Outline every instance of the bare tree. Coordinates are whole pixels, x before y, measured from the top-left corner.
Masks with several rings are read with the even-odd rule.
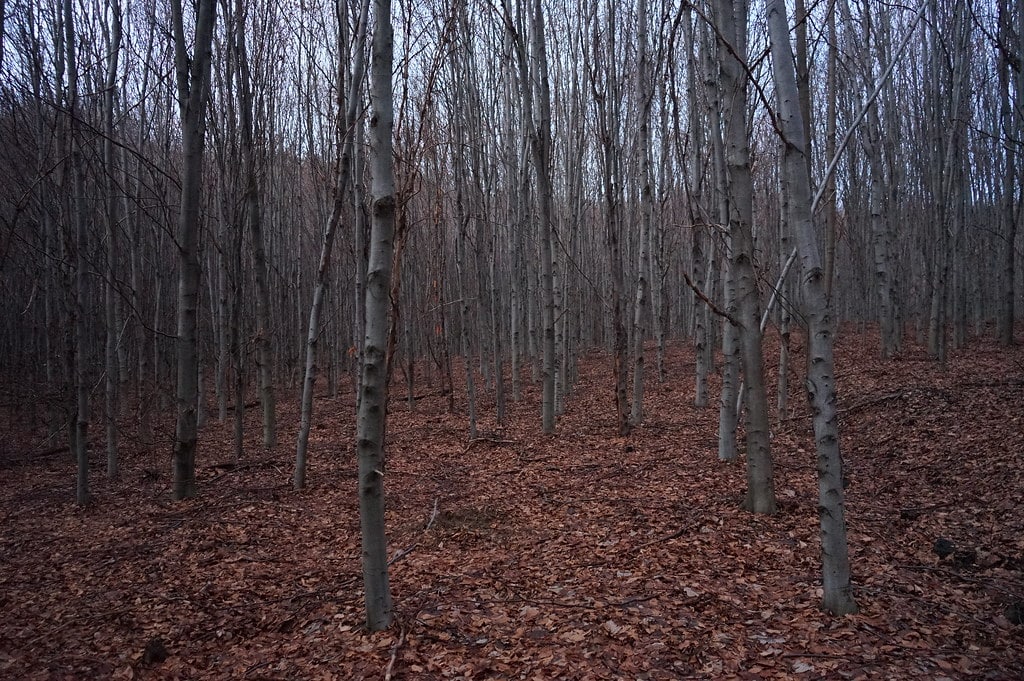
[[[384,447],[389,373],[385,363],[388,342],[391,280],[394,250],[396,200],[392,150],[393,110],[392,80],[393,38],[390,0],[374,0],[374,27],[370,76],[370,111],[371,234],[365,306],[366,334],[363,349],[362,377],[358,403],[356,442],[359,468],[358,475],[362,545],[364,590],[368,629],[372,631],[382,630],[391,624],[393,606],[389,583],[384,510]]]
[[[780,0],[769,0],[767,11],[773,70],[779,106],[779,117],[784,146],[784,178],[789,194],[790,221],[797,243],[803,267],[801,285],[804,298],[804,316],[808,325],[807,374],[806,385],[812,412],[818,463],[819,497],[823,566],[823,608],[835,614],[856,613],[857,607],[852,595],[843,497],[842,472],[836,401],[835,366],[833,350],[835,321],[827,294],[824,267],[812,221],[812,198],[805,156],[807,148],[784,2]]]
[[[253,264],[255,272],[257,312],[256,349],[260,399],[263,413],[264,446],[268,449],[275,448],[277,439],[275,395],[273,381],[273,349],[271,337],[271,318],[267,260],[263,224],[263,189],[258,166],[255,131],[253,86],[246,39],[246,13],[244,0],[235,0],[235,27],[233,48],[235,57],[240,121],[242,160],[245,171],[245,185],[244,194],[245,218],[253,245]]]
[[[177,416],[173,457],[173,495],[175,499],[185,499],[196,495],[195,460],[197,441],[197,412],[199,399],[198,316],[201,270],[199,255],[199,239],[201,215],[202,174],[211,65],[213,32],[216,19],[216,0],[198,0],[195,9],[195,29],[192,54],[188,49],[181,0],[172,0],[171,7],[175,62],[177,96],[182,128],[183,165],[181,176],[181,196],[177,235],[177,245],[180,271],[179,276],[177,320]]]
[[[1020,98],[1023,93],[1021,87],[1024,70],[1022,62],[1021,43],[1024,39],[1020,32],[1024,27],[1024,12],[1019,1],[1000,0],[998,4],[999,99],[1000,107],[1000,122],[1003,150],[1003,165],[1001,207],[1000,217],[1004,234],[1002,275],[998,321],[998,336],[1002,345],[1010,345],[1014,342],[1016,265],[1016,241],[1018,222],[1016,195],[1019,190],[1017,148],[1020,138]],[[1016,110],[1011,103],[1011,91],[1017,103]],[[1013,42],[1014,34],[1018,37],[1018,45]],[[1016,12],[1011,11],[1012,6],[1016,8]]]
[[[77,464],[76,502],[80,505],[86,505],[90,498],[88,475],[89,378],[88,373],[89,359],[87,355],[90,341],[86,317],[87,288],[88,284],[86,246],[88,216],[86,202],[86,171],[81,126],[82,110],[80,100],[77,51],[78,43],[75,27],[73,4],[71,0],[64,0],[62,7],[67,80],[67,95],[70,118],[69,140],[71,147],[71,165],[73,176],[72,214],[74,223],[73,234],[70,239],[74,256],[74,316],[72,349],[76,406],[71,438],[71,443]]]
[[[651,109],[654,96],[648,30],[648,16],[647,0],[637,0],[639,59],[637,77],[640,114],[639,128],[640,162],[640,227],[633,327],[633,387],[630,420],[633,426],[639,425],[643,417],[644,373],[644,342],[646,334],[645,322],[650,300],[650,243],[654,217],[654,182],[651,140]]]
[[[116,281],[119,275],[118,256],[119,247],[118,236],[122,201],[117,190],[117,151],[115,147],[114,126],[116,91],[119,59],[122,47],[122,9],[119,0],[109,0],[108,8],[111,18],[107,49],[107,66],[103,97],[103,110],[104,132],[103,157],[106,170],[106,227],[107,250],[105,297],[104,301],[106,332],[104,363],[105,373],[105,399],[104,412],[107,446],[107,476],[111,479],[119,478],[118,437],[119,386],[120,380],[119,339],[121,333],[118,310],[119,293]]]
[[[753,222],[753,194],[746,120],[748,78],[745,68],[748,6],[746,0],[720,0],[717,6],[718,37],[722,43],[719,53],[722,88],[725,99],[725,161],[728,172],[729,220],[731,239],[730,269],[735,287],[735,308],[728,308],[739,323],[740,348],[745,387],[747,496],[745,505],[748,510],[759,513],[774,513],[776,509],[769,435],[767,400],[763,375],[762,336],[760,326],[760,304],[754,265]]]
[[[305,488],[308,443],[313,411],[313,394],[316,378],[316,347],[322,331],[320,317],[328,287],[330,265],[336,234],[344,216],[345,202],[349,192],[354,164],[355,140],[362,81],[365,75],[365,40],[370,0],[364,0],[361,6],[355,39],[351,50],[354,54],[354,64],[349,76],[343,62],[339,60],[338,71],[339,93],[337,107],[345,112],[335,184],[332,210],[324,231],[306,334],[304,375],[300,409],[300,424],[296,448],[296,460],[292,487],[299,489]],[[362,234],[357,219],[356,234]],[[358,318],[363,319],[364,312]]]
[[[530,36],[529,53],[522,33],[519,29],[508,0],[503,0],[503,19],[515,54],[530,150],[536,177],[536,187],[539,212],[540,283],[542,379],[542,429],[545,434],[554,433],[556,424],[555,385],[556,373],[553,261],[554,219],[553,192],[551,176],[551,105],[545,36],[545,24],[541,1],[533,0],[530,9]]]

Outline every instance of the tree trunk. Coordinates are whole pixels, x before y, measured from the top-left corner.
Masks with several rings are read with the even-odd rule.
[[[532,34],[532,62],[537,70],[533,74],[537,89],[536,121],[532,138],[533,158],[536,170],[540,209],[541,302],[542,322],[542,377],[543,383],[542,406],[542,425],[544,434],[553,434],[555,430],[555,375],[556,367],[554,301],[553,228],[554,215],[551,173],[551,118],[544,23],[541,0],[534,0]],[[529,83],[524,81],[524,88],[531,89]]]
[[[365,72],[365,38],[370,0],[364,0],[361,9],[354,47],[356,56],[347,96],[343,91],[339,93],[338,109],[345,112],[345,125],[334,193],[333,207],[324,232],[307,327],[303,387],[300,406],[300,424],[296,447],[296,459],[293,477],[293,489],[304,489],[308,456],[308,444],[313,408],[313,395],[316,378],[316,348],[321,331],[320,317],[329,281],[329,271],[335,237],[343,216],[345,202],[354,164],[354,143],[360,96],[360,88]],[[338,79],[340,84],[345,82],[344,63],[339,65]],[[356,235],[361,231],[361,224],[356,219]],[[361,248],[356,248],[357,260],[361,261]],[[364,312],[357,312],[359,320],[365,319]],[[361,210],[357,204],[356,211]]]
[[[365,305],[366,328],[357,419],[358,484],[360,507],[364,593],[368,629],[372,631],[383,630],[391,624],[393,607],[389,583],[385,526],[384,471],[384,451],[389,372],[385,364],[388,343],[391,279],[393,263],[396,208],[396,200],[392,150],[393,111],[392,84],[393,36],[390,0],[374,0],[375,26],[373,33],[370,89],[371,109],[370,116],[371,234]]]
[[[245,6],[242,0],[235,0],[236,21],[234,50],[237,62],[238,94],[242,148],[242,158],[246,180],[244,195],[245,217],[253,244],[253,264],[255,272],[257,306],[257,327],[255,340],[260,398],[263,414],[264,447],[272,450],[276,445],[277,438],[276,421],[276,407],[273,380],[273,348],[271,337],[270,297],[267,262],[263,231],[263,207],[262,184],[258,175],[254,129],[254,101],[246,43]]]
[[[650,73],[650,57],[648,43],[647,0],[638,0],[637,5],[638,22],[639,64],[638,70],[640,107],[639,138],[641,159],[640,184],[640,226],[638,262],[633,325],[633,386],[630,422],[633,427],[639,426],[643,418],[644,372],[644,341],[646,334],[646,318],[649,301],[650,243],[653,222],[654,198],[650,121],[653,96],[653,83]]]
[[[735,288],[729,260],[731,249],[731,235],[723,227],[729,223],[729,194],[726,174],[724,142],[722,135],[722,93],[716,65],[717,44],[704,30],[702,38],[703,69],[712,156],[713,190],[714,198],[712,212],[717,227],[723,230],[721,258],[709,257],[709,270],[716,281],[709,289],[716,292],[721,284],[723,307],[727,310],[734,308]],[[718,455],[719,461],[735,461],[738,457],[736,442],[737,421],[736,396],[738,387],[739,359],[738,331],[731,320],[723,317],[720,343],[722,355],[721,386],[719,401]],[[708,371],[712,368],[706,364]]]
[[[456,214],[455,219],[459,231],[456,237],[456,252],[455,256],[459,295],[460,346],[464,369],[467,403],[467,414],[469,425],[469,435],[471,439],[477,437],[476,398],[476,389],[472,358],[473,350],[471,340],[472,333],[471,328],[472,321],[470,300],[471,296],[469,278],[466,272],[467,261],[466,244],[468,240],[468,227],[469,217],[466,212],[464,198],[465,169],[460,150],[455,150],[454,171],[456,186]]]
[[[177,413],[173,459],[173,496],[177,501],[196,495],[195,462],[197,438],[198,380],[198,315],[201,268],[199,257],[199,237],[201,217],[202,173],[205,136],[205,117],[209,94],[213,34],[216,17],[216,0],[197,0],[195,8],[195,31],[193,53],[189,56],[181,0],[171,1],[177,92],[182,128],[182,150],[181,194],[177,236],[179,267],[176,352],[177,362]]]
[[[86,505],[90,499],[88,468],[89,385],[87,352],[89,340],[86,312],[87,290],[87,259],[85,254],[87,222],[85,159],[80,128],[80,108],[78,84],[77,45],[72,0],[64,0],[63,5],[68,93],[68,107],[70,114],[69,141],[71,145],[71,162],[73,177],[73,232],[71,238],[75,260],[72,308],[74,312],[73,335],[73,379],[75,387],[75,414],[71,428],[71,443],[77,464],[76,487],[76,503]]]
[[[875,281],[878,304],[878,314],[881,338],[881,353],[884,360],[894,356],[896,349],[895,308],[893,298],[891,259],[889,244],[888,226],[883,211],[884,171],[881,144],[881,124],[876,106],[869,109],[864,146],[868,161],[870,177],[868,202],[874,257]],[[866,28],[861,64],[866,92],[872,92],[875,83],[872,52],[870,48],[873,37],[870,22]],[[866,16],[870,19],[870,12],[865,12]]]
[[[760,326],[760,304],[753,258],[753,188],[751,176],[746,119],[747,97],[747,76],[740,61],[746,57],[747,0],[720,0],[718,7],[719,36],[725,41],[719,51],[722,88],[725,98],[725,159],[728,172],[729,200],[729,220],[732,245],[730,269],[735,287],[735,306],[727,309],[739,323],[740,350],[745,384],[747,498],[744,506],[755,513],[774,513],[776,509],[769,435],[767,400],[763,376],[762,337]]]
[[[541,336],[540,341],[542,392],[542,429],[545,434],[553,434],[556,426],[555,395],[556,361],[554,303],[553,228],[554,214],[551,172],[551,108],[544,26],[544,17],[540,0],[533,0],[531,11],[531,42],[528,56],[525,40],[519,31],[508,0],[503,0],[506,29],[510,32],[516,55],[525,121],[535,173],[539,212],[540,290]],[[535,314],[529,313],[531,351],[536,347]],[[536,297],[528,297],[532,302]]]
[[[106,331],[105,350],[105,397],[104,412],[107,446],[107,477],[112,480],[119,478],[118,427],[120,363],[118,353],[120,333],[119,327],[117,279],[119,275],[117,238],[121,203],[115,189],[117,185],[116,150],[114,144],[114,118],[115,92],[119,58],[122,39],[122,14],[119,0],[110,0],[111,25],[107,50],[108,58],[103,107],[105,135],[103,149],[104,163],[107,172],[106,209],[107,264],[104,307]]]
[[[789,189],[790,221],[798,246],[803,267],[801,283],[808,327],[808,362],[806,386],[812,412],[818,463],[819,499],[823,565],[823,607],[834,614],[856,613],[857,607],[852,596],[845,519],[835,382],[833,317],[827,293],[823,265],[812,221],[812,201],[805,160],[806,145],[784,2],[780,0],[769,0],[767,14],[772,62],[784,142],[784,180]]]
[[[1001,288],[997,330],[999,342],[1005,346],[1012,345],[1014,340],[1015,310],[1015,301],[1017,212],[1015,202],[1017,186],[1016,154],[1020,127],[1017,123],[1018,118],[1010,101],[1011,83],[1019,83],[1020,76],[1010,67],[1013,60],[1010,43],[1014,27],[1014,17],[1011,12],[1011,5],[1020,5],[1006,0],[999,0],[999,33],[1000,39],[999,70],[1000,118],[1003,152],[1003,165],[1001,206],[1001,221],[1004,234]],[[1017,14],[1023,14],[1018,7]],[[1021,93],[1016,91],[1018,99]]]

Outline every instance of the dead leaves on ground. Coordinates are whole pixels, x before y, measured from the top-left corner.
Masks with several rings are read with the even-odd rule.
[[[875,360],[876,338],[846,335],[839,349],[842,438],[847,467],[849,533],[859,614],[836,620],[820,612],[819,544],[813,448],[802,396],[791,396],[793,417],[772,426],[780,514],[767,519],[742,512],[743,468],[716,462],[716,410],[692,408],[691,350],[675,346],[668,359],[670,383],[648,381],[647,420],[629,439],[615,437],[608,363],[589,356],[554,438],[539,435],[536,396],[511,406],[508,424],[499,429],[485,400],[481,436],[469,441],[464,416],[445,413],[444,397],[423,398],[412,413],[397,399],[389,422],[388,515],[396,621],[393,630],[370,636],[362,628],[357,508],[351,450],[351,404],[320,399],[309,490],[291,492],[289,448],[257,455],[258,424],[249,422],[251,464],[227,471],[213,466],[230,452],[229,425],[210,424],[201,443],[202,496],[184,503],[169,502],[166,477],[153,481],[148,471],[165,471],[168,447],[153,453],[125,452],[124,483],[106,483],[96,462],[93,505],[81,511],[70,503],[73,468],[60,457],[13,462],[0,468],[0,610],[0,677],[40,679],[415,679],[944,678],[1013,679],[1024,675],[1024,626],[1014,621],[1024,601],[1024,374],[1021,349],[1004,351],[982,341],[950,359],[946,371],[913,355],[885,364]],[[939,537],[972,555],[969,561],[934,554]],[[296,423],[294,406],[281,405],[280,423]]]

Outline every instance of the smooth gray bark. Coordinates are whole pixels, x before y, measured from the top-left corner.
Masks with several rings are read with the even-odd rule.
[[[638,89],[640,101],[639,141],[640,149],[640,228],[634,308],[632,357],[633,363],[633,384],[630,421],[634,428],[643,420],[644,370],[645,363],[644,342],[647,331],[645,324],[649,305],[650,244],[654,207],[654,184],[651,143],[651,109],[654,92],[651,72],[648,35],[647,0],[637,0],[638,26],[637,38],[639,44]]]
[[[197,437],[197,413],[199,396],[198,315],[201,269],[199,257],[199,237],[201,218],[202,174],[212,53],[212,42],[216,16],[216,2],[212,0],[197,0],[195,8],[195,32],[192,54],[188,51],[181,0],[171,0],[177,94],[182,130],[182,150],[181,193],[176,245],[178,250],[179,270],[176,353],[177,367],[176,395],[177,413],[172,463],[173,481],[173,496],[177,501],[196,495],[195,464]]]
[[[745,406],[747,493],[745,508],[756,513],[774,513],[776,509],[769,435],[767,399],[763,375],[762,336],[759,323],[760,304],[754,260],[753,225],[753,192],[746,120],[747,98],[747,74],[741,59],[745,59],[748,8],[746,0],[719,0],[717,14],[719,37],[724,43],[719,49],[722,90],[725,99],[724,120],[725,162],[728,173],[729,209],[729,225],[731,240],[730,270],[735,288],[735,306],[726,308],[739,323],[740,352],[745,386],[744,402]]]
[[[535,174],[540,228],[539,233],[540,279],[540,341],[542,392],[542,429],[545,434],[553,434],[556,426],[555,393],[556,352],[555,341],[553,249],[554,229],[554,202],[551,174],[552,170],[551,109],[545,34],[545,24],[541,1],[535,0],[530,8],[531,37],[529,55],[522,35],[516,28],[515,19],[508,0],[504,0],[503,7],[506,28],[512,41],[518,67],[524,117]],[[530,328],[531,356],[535,357],[536,333],[533,313],[528,316]]]
[[[321,314],[329,283],[330,266],[335,238],[344,214],[344,207],[355,163],[354,143],[360,98],[360,88],[365,72],[364,46],[370,1],[365,0],[362,5],[354,44],[355,60],[347,93],[339,94],[339,111],[344,109],[345,121],[332,209],[325,228],[316,274],[306,334],[303,387],[300,404],[300,424],[297,438],[295,468],[293,475],[293,488],[299,490],[305,488],[308,457],[308,444],[313,412],[313,396],[317,374],[316,349],[321,332]],[[344,65],[339,65],[339,83],[345,83]],[[365,319],[365,300],[363,300],[364,311],[356,312],[360,320]],[[355,233],[361,234],[361,225],[357,219]],[[357,255],[361,255],[361,249],[357,248]]]
[[[393,56],[393,35],[390,0],[374,0],[374,27],[370,76],[370,120],[371,232],[365,303],[365,334],[357,419],[356,445],[358,457],[358,489],[362,546],[362,563],[367,627],[372,631],[383,630],[390,625],[394,614],[389,582],[385,525],[384,472],[385,461],[384,452],[389,373],[386,363],[391,307],[390,297],[396,215],[396,197],[392,150],[393,118],[392,70]]]
[[[1003,171],[1001,191],[1001,221],[1004,234],[1002,272],[997,329],[999,342],[1005,346],[1013,345],[1015,318],[1016,248],[1015,248],[1018,223],[1016,196],[1019,189],[1017,185],[1017,146],[1020,134],[1019,115],[1012,106],[1010,95],[1013,89],[1019,107],[1020,98],[1021,66],[1018,62],[1016,72],[1011,65],[1015,58],[1019,60],[1023,55],[1018,52],[1014,56],[1012,41],[1015,23],[1020,23],[1024,12],[1019,1],[1000,0],[998,7],[1000,48],[999,61],[1000,127],[1003,140]],[[1010,11],[1015,4],[1017,12]]]
[[[277,444],[276,403],[273,379],[273,346],[271,338],[271,321],[269,279],[263,224],[263,189],[257,166],[254,111],[254,97],[246,39],[246,14],[244,0],[235,0],[236,21],[234,50],[237,63],[235,73],[238,80],[238,99],[240,123],[242,159],[245,175],[244,205],[245,219],[253,244],[253,264],[256,286],[257,327],[255,341],[260,399],[263,415],[264,448],[273,449]]]
[[[823,607],[834,614],[847,614],[858,610],[852,594],[846,530],[842,470],[836,401],[835,366],[833,351],[835,322],[827,294],[824,267],[812,221],[812,199],[805,157],[806,145],[784,1],[770,0],[766,10],[773,68],[784,144],[784,180],[789,190],[790,221],[803,265],[801,284],[805,304],[804,315],[808,325],[807,371],[806,388],[811,408],[817,453],[819,489],[819,514],[821,530],[823,568]]]
[[[71,147],[71,168],[73,176],[72,212],[73,228],[71,239],[75,260],[73,290],[73,341],[71,345],[73,356],[73,380],[75,387],[75,408],[71,432],[71,443],[77,464],[76,487],[76,503],[86,505],[90,499],[88,472],[89,463],[88,458],[89,395],[88,357],[89,337],[86,316],[87,286],[87,259],[85,254],[88,217],[85,190],[85,160],[80,127],[81,113],[79,97],[77,54],[77,38],[74,19],[73,2],[64,0],[62,9],[67,73],[68,107],[70,114],[69,140]]]
[[[118,429],[120,362],[118,353],[121,330],[119,325],[117,280],[119,276],[118,255],[118,236],[121,202],[116,189],[117,167],[117,151],[114,144],[114,123],[117,73],[123,33],[122,28],[122,12],[119,0],[110,0],[109,5],[111,20],[107,50],[107,67],[103,100],[104,129],[105,135],[103,147],[104,164],[107,170],[106,207],[106,223],[107,255],[104,310],[106,330],[105,351],[105,395],[104,412],[107,448],[107,477],[112,480],[119,478]]]

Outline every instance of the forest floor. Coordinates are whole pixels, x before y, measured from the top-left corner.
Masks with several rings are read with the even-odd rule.
[[[174,503],[169,494],[170,419],[162,423],[162,446],[144,451],[125,429],[123,480],[105,481],[103,446],[93,447],[92,503],[82,510],[73,504],[74,467],[65,453],[39,455],[47,446],[6,417],[0,462],[0,678],[9,679],[848,679],[1024,679],[1024,349],[1002,350],[983,338],[952,354],[944,370],[911,343],[896,362],[878,361],[876,336],[845,329],[837,350],[850,549],[859,614],[838,618],[822,613],[815,458],[795,354],[790,418],[772,423],[778,515],[755,517],[739,508],[745,485],[744,466],[716,460],[717,409],[694,409],[691,348],[671,345],[665,384],[648,379],[645,423],[626,439],[614,435],[609,361],[602,355],[587,356],[554,437],[540,435],[536,389],[510,406],[506,427],[496,428],[492,401],[482,400],[480,438],[469,440],[461,395],[453,415],[444,396],[423,397],[410,413],[404,400],[393,400],[386,481],[395,623],[387,632],[364,631],[351,400],[318,399],[307,491],[290,490],[297,405],[279,395],[280,447],[269,454],[259,446],[258,409],[247,412],[248,454],[234,470],[213,466],[230,458],[230,425],[212,421],[202,434],[199,457],[200,496]],[[951,541],[953,554],[940,559],[932,549],[939,537]]]

